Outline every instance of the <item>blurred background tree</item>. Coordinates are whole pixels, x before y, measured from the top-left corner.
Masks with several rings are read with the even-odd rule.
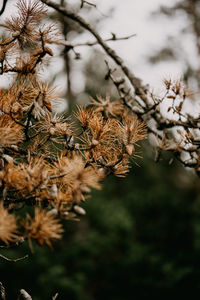
[[[82,300],[119,299],[132,299],[136,296],[145,297],[162,293],[168,296],[178,294],[180,298],[190,291],[196,292],[200,287],[200,202],[199,179],[177,163],[169,164],[171,158],[168,153],[162,158],[159,164],[153,162],[153,149],[149,144],[143,143],[144,150],[143,159],[135,159],[141,167],[135,167],[125,179],[111,178],[104,183],[104,189],[100,191],[95,191],[85,205],[87,215],[82,218],[80,222],[68,222],[64,239],[55,245],[53,251],[34,245],[35,252],[28,259],[17,263],[1,261],[0,278],[4,283],[7,293],[7,299],[15,299],[19,289],[24,288],[31,294],[34,300],[50,299],[53,294],[59,293],[58,299]],[[97,66],[102,64],[101,54],[94,52],[89,61],[84,67],[85,81],[85,93],[94,96],[104,87],[103,93],[108,86],[112,97],[116,96],[114,89],[104,80],[105,72],[104,68],[97,70]],[[64,54],[67,85],[67,99],[73,99],[72,106],[77,100],[73,100],[78,96],[73,94],[70,81],[73,59],[65,49]],[[22,256],[28,252],[28,246],[24,244],[16,249],[6,250],[6,255],[10,257]],[[75,34],[80,34],[79,29],[75,28],[70,23],[66,25],[62,23],[64,35],[69,35],[71,31]],[[190,70],[193,77],[197,78],[196,70]],[[174,50],[170,49],[170,57]]]
[[[170,35],[166,38],[165,42],[160,48],[149,56],[150,63],[154,64],[165,61],[178,61],[182,64],[184,73],[183,76],[184,79],[190,86],[199,90],[200,82],[200,62],[199,58],[200,54],[200,2],[197,0],[179,0],[174,2],[174,4],[170,6],[168,5],[162,5],[156,10],[152,13],[152,16],[160,18],[164,16],[172,20],[180,18],[184,21],[181,24],[180,29],[176,35]]]

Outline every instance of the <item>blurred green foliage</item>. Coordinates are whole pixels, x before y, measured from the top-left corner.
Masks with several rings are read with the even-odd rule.
[[[17,295],[20,288],[26,289],[32,296],[34,300],[43,300],[50,299],[57,292],[59,293],[58,300],[68,299],[73,300],[132,299],[136,296],[145,297],[159,294],[184,296],[190,290],[194,291],[200,289],[200,202],[198,180],[180,166],[168,164],[169,159],[165,159],[156,165],[150,156],[145,154],[145,158],[139,161],[140,167],[134,165],[129,175],[123,179],[111,177],[104,181],[102,191],[93,191],[92,197],[83,205],[88,214],[78,222],[65,222],[66,233],[62,241],[54,245],[54,251],[34,245],[34,252],[28,259],[15,263],[11,263],[1,260],[0,271],[0,280],[5,286],[8,295],[7,299],[17,299]],[[10,257],[24,256],[29,250],[28,245],[24,245],[12,250],[1,250],[1,253]]]

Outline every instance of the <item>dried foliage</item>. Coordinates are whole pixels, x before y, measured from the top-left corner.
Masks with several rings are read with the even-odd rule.
[[[0,90],[0,190],[1,194],[0,217],[0,240],[6,244],[15,243],[21,238],[34,239],[41,245],[46,244],[51,247],[53,240],[60,239],[63,231],[60,221],[64,219],[76,220],[79,215],[84,215],[85,211],[80,205],[90,194],[91,188],[100,189],[102,180],[108,175],[125,176],[129,169],[129,161],[135,154],[135,146],[138,141],[145,139],[146,135],[145,124],[132,112],[118,100],[112,102],[109,97],[103,98],[99,96],[86,107],[77,107],[76,112],[69,117],[56,114],[53,110],[53,103],[58,100],[54,88],[50,87],[47,82],[42,82],[38,73],[46,56],[54,56],[49,44],[59,42],[53,35],[55,29],[52,25],[46,26],[40,25],[41,20],[46,13],[44,5],[38,0],[30,2],[23,0],[17,1],[18,15],[6,20],[5,25],[8,34],[0,43],[0,73],[2,77],[9,72],[14,79],[8,89]],[[16,219],[15,212],[20,209],[29,206],[34,208],[34,213],[22,215]]]
[[[195,94],[189,93],[180,80],[176,81],[169,79],[165,80],[165,91],[163,96],[157,96],[153,94],[148,86],[144,86],[140,78],[138,78],[126,64],[108,44],[108,40],[103,40],[100,34],[96,31],[94,27],[83,18],[79,14],[75,13],[66,6],[62,6],[50,0],[40,0],[68,19],[76,23],[84,29],[90,32],[97,41],[94,43],[84,43],[88,46],[92,46],[97,43],[102,47],[108,57],[112,59],[117,66],[121,69],[121,76],[116,77],[114,73],[116,69],[111,68],[108,62],[106,61],[108,71],[105,76],[105,80],[110,80],[115,86],[119,94],[121,103],[131,112],[137,115],[140,121],[145,121],[151,142],[153,139],[156,150],[155,162],[159,160],[161,152],[165,150],[172,152],[177,159],[185,166],[191,168],[200,176],[200,155],[199,146],[200,134],[199,130],[200,126],[199,117],[200,114],[195,105],[195,101],[191,102]],[[191,14],[197,21],[197,1],[186,1],[189,5]],[[102,104],[107,113],[110,106],[106,105],[106,99]],[[68,48],[73,50],[77,46],[81,44],[73,44]],[[193,112],[189,111],[188,106],[193,107]],[[128,146],[126,150],[131,152],[131,146]],[[198,32],[194,30],[198,40]],[[196,20],[193,24],[196,29]]]
[[[63,230],[58,220],[66,219],[77,220],[79,215],[84,215],[85,211],[80,205],[90,194],[91,188],[100,189],[104,178],[112,174],[118,176],[125,176],[128,172],[130,159],[136,154],[135,149],[137,142],[144,139],[147,132],[156,149],[155,161],[159,160],[162,151],[171,151],[177,159],[187,167],[193,168],[200,175],[200,153],[199,112],[193,113],[187,111],[188,102],[193,96],[187,89],[181,81],[164,80],[165,90],[163,97],[155,96],[132,72],[123,61],[107,43],[110,40],[117,40],[114,34],[112,39],[103,40],[96,30],[80,16],[64,7],[49,0],[31,1],[20,0],[17,4],[19,14],[4,21],[6,33],[0,43],[0,75],[5,77],[8,73],[13,77],[13,81],[8,89],[0,90],[0,161],[1,209],[7,226],[1,223],[0,238],[4,243],[17,242],[20,236],[30,239],[36,239],[41,246],[45,243],[51,247],[52,240],[60,238]],[[85,45],[90,46],[99,44],[110,58],[121,68],[122,74],[121,78],[116,78],[113,70],[106,61],[108,70],[104,80],[111,80],[119,94],[119,99],[111,100],[109,96],[92,99],[89,105],[84,107],[77,107],[76,111],[69,117],[56,114],[53,110],[53,105],[58,99],[55,88],[40,79],[39,72],[46,59],[54,55],[51,47],[52,43],[67,47],[68,51],[73,50],[77,46]],[[47,11],[42,2],[53,8],[67,18],[75,22],[95,36],[96,42],[77,44],[70,44],[58,35],[58,30],[52,25],[42,25],[42,18],[46,15]],[[35,207],[35,212],[33,216],[28,214],[16,224],[14,212],[25,206]]]
[[[36,239],[41,246],[45,243],[49,246],[51,247],[51,240],[59,239],[61,238],[61,234],[63,231],[61,224],[59,224],[57,219],[54,218],[54,217],[44,210],[41,210],[37,207],[36,206],[34,218],[31,218],[30,215],[27,215],[24,226],[26,230],[26,235],[30,241],[31,237],[32,239]]]
[[[16,219],[14,215],[8,213],[8,211],[4,208],[2,203],[1,202],[0,209],[0,214],[1,218],[0,219],[0,235],[1,239],[4,243],[8,245],[11,242],[16,242],[19,238],[17,235],[17,228]]]

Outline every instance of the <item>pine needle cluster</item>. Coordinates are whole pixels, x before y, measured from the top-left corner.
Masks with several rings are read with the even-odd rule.
[[[104,178],[112,174],[118,176],[124,176],[128,173],[130,160],[135,154],[135,144],[146,137],[145,125],[118,100],[111,101],[109,97],[103,98],[98,96],[96,100],[92,99],[89,105],[84,107],[77,107],[76,111],[70,116],[56,114],[53,110],[53,104],[57,99],[56,90],[40,79],[39,72],[47,56],[53,56],[51,44],[56,43],[55,34],[56,30],[52,25],[46,26],[42,25],[42,18],[46,15],[46,10],[39,0],[28,2],[24,0],[19,0],[17,4],[18,15],[5,20],[5,28],[7,33],[0,43],[0,73],[2,77],[8,74],[14,78],[8,89],[0,89],[0,234],[0,240],[7,245],[14,243],[23,237],[29,240],[34,239],[41,245],[46,244],[51,246],[53,240],[61,238],[63,230],[60,220],[77,220],[79,215],[85,215],[85,210],[80,206],[90,194],[92,188],[100,189]],[[34,213],[21,214],[16,218],[16,211],[33,206]]]

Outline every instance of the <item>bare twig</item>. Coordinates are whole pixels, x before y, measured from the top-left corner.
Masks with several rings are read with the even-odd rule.
[[[145,103],[147,100],[146,91],[142,84],[140,79],[133,74],[131,70],[127,67],[122,59],[117,54],[114,50],[107,45],[107,44],[92,26],[88,23],[80,16],[70,11],[66,8],[59,5],[55,3],[50,0],[40,0],[44,3],[49,6],[53,8],[68,18],[74,21],[87,30],[95,37],[97,41],[102,47],[104,49],[108,56],[109,56],[114,60],[117,65],[119,65],[126,76],[129,80],[134,89],[136,94],[141,97],[141,98]]]
[[[83,0],[81,0],[81,3],[80,8],[83,8],[84,4],[87,4],[88,5],[96,8],[98,6],[96,4]]]
[[[25,259],[28,258],[28,255],[26,255],[22,257],[14,259],[7,258],[7,257],[1,254],[0,253],[0,257],[5,260],[9,262],[17,262]]]
[[[16,41],[19,36],[17,36],[8,41],[3,43],[0,43],[0,46],[6,46],[10,44],[11,44]]]
[[[0,16],[4,13],[6,6],[8,0],[3,0],[3,4],[1,9],[0,12]]]
[[[69,50],[76,47],[87,46],[93,46],[98,45],[98,42],[96,41],[93,42],[91,41],[80,43],[73,44],[67,41],[65,42],[60,42],[59,44],[66,46]],[[115,41],[117,41],[126,40],[136,36],[136,34],[132,34],[127,36],[122,37],[118,37],[114,34],[112,34],[112,37],[104,40],[104,42]]]
[[[63,173],[58,175],[53,175],[49,177],[50,180],[64,177],[66,175],[70,173],[68,172]]]
[[[81,0],[80,8],[82,9],[83,8],[85,4],[94,8],[104,17],[109,17],[107,16],[101,11],[99,9],[97,5],[91,2],[83,0]]]

